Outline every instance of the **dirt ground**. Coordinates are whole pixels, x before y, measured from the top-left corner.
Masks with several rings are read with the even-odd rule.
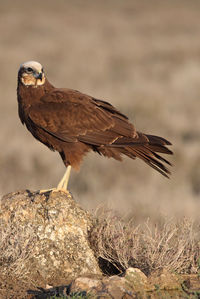
[[[79,173],[72,172],[69,188],[81,205],[92,210],[105,203],[127,215],[133,215],[137,221],[148,218],[156,221],[163,217],[186,216],[198,219],[200,206],[200,82],[200,2],[196,0],[185,1],[171,0],[165,1],[143,0],[139,1],[129,0],[125,1],[115,0],[79,0],[19,1],[4,0],[0,2],[0,45],[1,49],[0,62],[0,129],[0,195],[21,189],[37,190],[55,186],[63,174],[65,169],[58,154],[52,152],[34,139],[20,123],[17,113],[16,88],[17,74],[20,63],[29,60],[36,60],[42,63],[49,79],[55,86],[73,88],[102,99],[109,101],[129,117],[139,131],[163,136],[173,143],[174,156],[169,159],[174,164],[171,180],[167,180],[139,160],[133,161],[126,159],[121,163],[90,154],[85,160]]]

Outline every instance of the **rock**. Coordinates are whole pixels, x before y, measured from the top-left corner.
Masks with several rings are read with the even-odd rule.
[[[185,290],[190,290],[190,292],[198,292],[200,289],[200,275],[198,274],[184,274],[186,275],[182,275],[183,281],[183,288],[187,289]]]
[[[78,277],[71,283],[70,288],[70,294],[77,293],[84,291],[90,293],[96,294],[99,289],[100,291],[102,283],[100,279],[95,277]]]
[[[92,277],[84,277],[76,278],[72,283],[70,287],[70,295],[76,294],[80,294],[85,291],[88,294],[95,296],[95,298],[112,298],[119,299],[123,298],[126,299],[130,298],[134,298],[133,293],[128,285],[127,286],[126,279],[123,277],[116,276],[113,276],[109,277],[100,278]]]
[[[161,285],[156,284],[154,285],[155,282],[171,276],[171,274],[166,271],[160,271],[154,272],[150,278],[145,279],[147,285],[143,285],[141,284],[136,290],[134,282],[131,284],[129,280],[127,281],[126,277],[114,276],[108,277],[104,277],[96,275],[84,276],[74,279],[70,285],[56,287],[32,292],[32,294],[37,294],[38,298],[49,298],[54,296],[55,298],[59,297],[66,298],[84,298],[114,299],[148,298],[191,298],[189,296],[197,298],[199,293],[199,283],[200,281],[198,275],[179,275],[179,280],[184,281],[184,285],[179,285],[178,289],[170,289],[169,285],[165,284],[165,288],[161,288]],[[125,272],[138,273],[143,277],[142,272],[140,274],[140,270],[132,268]],[[189,285],[189,280],[195,281],[195,288],[191,289],[191,285]],[[152,283],[152,286],[148,285]],[[139,286],[137,283],[136,286]]]
[[[147,282],[147,278],[145,274],[139,269],[137,268],[133,268],[131,267],[127,269],[125,273],[125,278],[130,281],[132,282],[137,281],[138,281],[138,283],[142,284],[146,284]]]
[[[127,269],[125,273],[125,278],[127,283],[130,287],[130,288],[136,292],[140,292],[141,295],[141,289],[143,294],[144,291],[149,291],[155,289],[150,285],[148,284],[148,280],[146,275],[139,269],[137,268],[133,268],[131,267]]]
[[[132,296],[133,294],[126,282],[125,278],[123,277],[116,276],[112,276],[106,279],[103,279],[103,289],[105,293],[107,293],[108,298],[113,298],[117,299],[126,298],[135,298]]]
[[[96,274],[102,274],[88,242],[88,233],[93,223],[92,217],[85,211],[69,196],[65,193],[61,192],[53,192],[42,194],[35,192],[23,191],[21,192],[11,193],[3,197],[1,201],[0,220],[0,232],[5,238],[4,243],[5,253],[0,259],[4,261],[0,269],[9,272],[29,281],[33,285],[43,287],[47,285],[60,285],[69,281],[78,276],[89,273]]]
[[[183,277],[179,275],[172,274],[164,270],[155,272],[148,278],[140,269],[134,268],[128,268],[125,273],[124,277],[117,276],[105,277],[84,277],[76,278],[72,283],[70,289],[70,295],[83,293],[84,291],[88,294],[90,294],[96,298],[105,298],[109,299],[113,298],[118,299],[125,298],[123,299],[134,298],[184,298],[185,293],[183,291],[181,287],[181,281],[183,281]]]
[[[168,272],[166,269],[162,269],[161,271],[156,271],[150,275],[149,279],[149,283],[153,285],[157,288],[161,290],[175,290],[180,289],[181,284],[183,281],[183,277],[182,279],[180,275],[177,275],[173,273]]]

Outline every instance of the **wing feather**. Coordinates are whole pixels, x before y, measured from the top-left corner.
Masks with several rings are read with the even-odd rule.
[[[29,115],[30,121],[51,135],[65,142],[75,142],[79,141],[98,146],[103,145],[108,145],[123,137],[132,138],[137,135],[136,131],[132,124],[128,121],[127,117],[122,114],[114,107],[110,104],[104,101],[98,100],[76,91],[65,89],[55,89],[41,98],[39,103],[37,103],[30,108]]]

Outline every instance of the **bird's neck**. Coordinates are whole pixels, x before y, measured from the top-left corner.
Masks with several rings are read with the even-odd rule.
[[[54,88],[53,85],[51,85],[47,79],[46,79],[44,84],[36,87],[34,86],[26,86],[19,80],[18,79],[17,93],[18,105],[19,115],[22,122],[23,124],[24,120],[24,119],[28,113],[30,107],[40,101],[41,97],[45,95],[45,93],[49,92]]]
[[[29,85],[26,86],[18,80],[18,85],[17,89],[18,95],[18,101],[21,105],[26,106],[32,105],[40,100],[43,95],[44,97],[44,94],[50,91],[54,88],[53,85],[52,86],[46,78],[44,85],[33,86]]]

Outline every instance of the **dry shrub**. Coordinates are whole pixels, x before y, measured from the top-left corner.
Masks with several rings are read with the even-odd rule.
[[[136,267],[142,270],[147,275],[156,270],[160,270],[164,268],[170,271],[181,273],[196,273],[199,271],[200,253],[200,246],[199,237],[195,231],[192,221],[185,219],[178,221],[172,219],[161,224],[157,225],[152,225],[148,220],[144,225],[136,226],[133,220],[127,222],[109,212],[100,216],[97,221],[96,225],[91,233],[90,237],[91,243],[100,261],[101,266],[104,273],[108,274],[111,268],[111,275],[115,272],[113,269],[117,269],[119,273],[124,271],[129,267]],[[109,264],[109,269],[106,268]]]
[[[22,280],[27,280],[27,277],[32,270],[27,268],[27,261],[31,259],[32,255],[32,249],[35,243],[36,236],[32,228],[28,229],[23,226],[18,225],[17,227],[9,223],[6,226],[4,223],[0,223],[0,265],[0,269],[1,275],[16,277]]]

